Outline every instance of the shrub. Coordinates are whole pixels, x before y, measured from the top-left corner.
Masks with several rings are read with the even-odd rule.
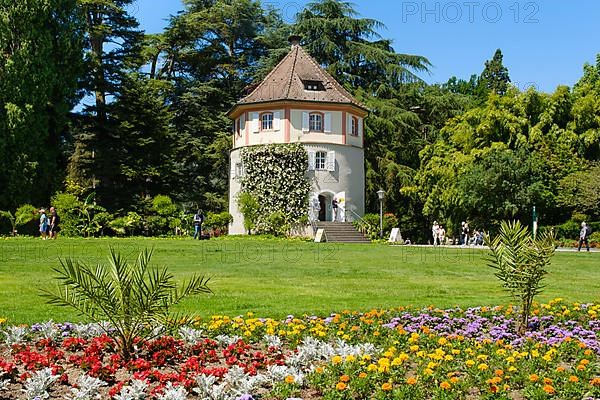
[[[241,212],[244,218],[244,227],[249,235],[251,232],[256,226],[258,220],[260,208],[258,201],[251,194],[246,192],[243,192],[239,194],[237,201]]]
[[[61,234],[65,236],[82,236],[83,233],[81,227],[83,224],[83,218],[81,215],[80,211],[82,203],[75,195],[68,193],[57,193],[51,200],[51,204],[55,207],[60,217]]]
[[[9,211],[0,211],[0,217],[3,217],[9,221],[11,225],[11,235],[16,236],[19,227],[27,224],[35,219],[37,215],[37,211],[35,207],[29,204],[19,206],[14,215]]]
[[[97,323],[109,320],[111,327],[100,324],[108,336],[114,337],[118,344],[118,350],[125,360],[131,359],[135,352],[135,343],[138,338],[146,340],[155,336],[162,326],[172,329],[188,324],[194,319],[192,315],[171,315],[170,308],[188,296],[203,293],[213,293],[207,285],[210,279],[194,275],[178,290],[173,277],[166,267],[161,268],[149,266],[153,251],[147,249],[139,253],[135,263],[131,264],[111,247],[108,266],[104,265],[91,266],[70,258],[60,261],[60,266],[52,269],[57,273],[58,286],[57,290],[43,290],[43,294],[50,304],[73,308],[83,316]]]
[[[208,213],[205,220],[204,225],[208,228],[213,230],[216,235],[227,232],[229,224],[233,222],[233,218],[231,214],[227,212],[222,212],[220,213]]]
[[[291,225],[286,221],[286,215],[282,212],[278,211],[270,214],[266,221],[266,223],[263,229],[267,234],[271,234],[277,236],[287,236],[291,229]]]

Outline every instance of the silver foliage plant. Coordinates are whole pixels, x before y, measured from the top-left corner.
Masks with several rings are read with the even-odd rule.
[[[71,393],[67,395],[67,399],[72,400],[90,400],[101,399],[100,389],[105,386],[107,386],[107,383],[99,379],[87,375],[83,375],[79,377],[77,383],[77,387],[71,388]]]
[[[173,386],[172,382],[168,382],[164,390],[163,394],[158,395],[156,400],[186,400],[188,392],[181,386],[176,386],[178,387]]]
[[[141,380],[133,379],[130,385],[122,387],[119,393],[112,398],[115,400],[144,400],[149,398],[148,390],[148,386],[146,382]]]
[[[51,368],[46,368],[35,372],[31,377],[28,377],[22,390],[25,394],[25,398],[28,400],[35,400],[46,399],[50,397],[48,390],[59,377],[59,376],[52,374]]]

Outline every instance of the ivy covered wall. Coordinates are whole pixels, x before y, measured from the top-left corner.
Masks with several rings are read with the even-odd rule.
[[[241,180],[242,192],[248,193],[256,199],[259,207],[255,223],[256,232],[263,233],[287,234],[291,229],[308,221],[307,216],[308,199],[311,186],[306,174],[308,163],[308,154],[302,145],[297,144],[272,144],[245,148],[242,152],[242,160],[244,168],[244,173]]]

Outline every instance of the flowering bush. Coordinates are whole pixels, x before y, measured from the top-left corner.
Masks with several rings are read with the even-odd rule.
[[[258,233],[267,233],[279,235],[288,233],[291,228],[300,224],[307,222],[308,197],[310,189],[310,184],[306,176],[308,161],[308,154],[301,144],[274,144],[272,145],[256,146],[244,148],[242,152],[242,158],[245,174],[241,182],[243,192],[248,193],[258,202],[259,207],[254,227]],[[281,226],[286,226],[287,232],[282,232]]]
[[[18,330],[3,328],[4,337],[12,339],[0,346],[0,398],[19,398],[23,394],[48,398],[177,399],[318,399],[600,399],[600,304],[567,304],[558,299],[546,304],[536,304],[525,336],[517,334],[518,310],[512,306],[442,309],[413,309],[373,310],[365,313],[346,311],[326,317],[306,316],[299,318],[290,315],[284,320],[257,318],[251,314],[241,317],[216,316],[180,330],[178,337],[161,337],[140,345],[138,358],[126,361],[116,353],[113,339],[99,334],[98,325],[42,324]]]

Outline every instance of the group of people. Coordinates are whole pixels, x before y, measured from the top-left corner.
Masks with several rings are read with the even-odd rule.
[[[40,217],[39,224],[39,230],[42,240],[51,239],[57,239],[60,228],[59,224],[60,222],[60,218],[57,213],[55,207],[50,207],[50,216],[46,215],[46,210],[43,208],[39,210]]]
[[[446,240],[446,232],[443,226],[437,223],[437,221],[434,221],[432,228],[433,244],[435,246],[443,244],[445,244]]]
[[[467,222],[463,221],[461,225],[459,237],[459,244],[463,246],[472,245],[484,245],[484,240],[483,231],[477,230],[474,231],[472,237],[470,234],[470,230],[469,226]],[[432,228],[433,245],[436,246],[446,244],[446,232],[443,226],[434,220]]]

